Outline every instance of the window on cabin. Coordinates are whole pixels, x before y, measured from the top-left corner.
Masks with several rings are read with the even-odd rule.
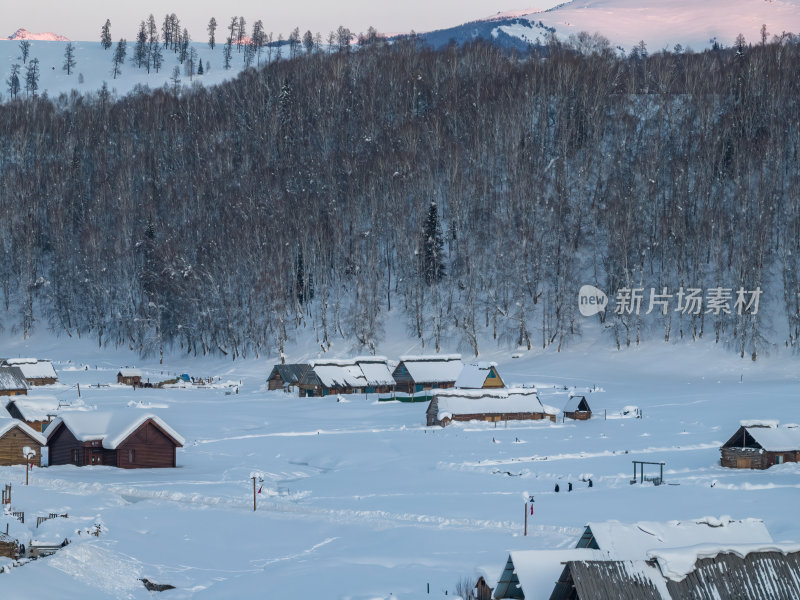
[[[129,452],[129,462],[130,464],[134,464],[135,462],[135,449],[130,449]]]
[[[72,462],[76,464],[78,464],[79,460],[79,450],[77,449],[73,449],[72,452]]]
[[[782,455],[777,455],[776,458],[776,464],[783,464],[784,462],[784,456]]]
[[[487,379],[496,378],[496,375],[493,370],[490,370],[487,376]]]

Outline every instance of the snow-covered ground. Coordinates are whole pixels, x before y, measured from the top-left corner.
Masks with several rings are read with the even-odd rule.
[[[224,70],[223,45],[218,43],[212,51],[206,42],[192,42],[191,46],[197,51],[199,59],[203,61],[204,74],[191,78],[185,73],[184,66],[179,63],[177,54],[170,50],[163,50],[163,65],[157,74],[152,68],[150,74],[143,68],[139,69],[131,61],[134,51],[135,40],[128,40],[126,60],[115,80],[112,71],[112,60],[117,41],[107,50],[103,49],[99,41],[74,41],[76,66],[69,76],[63,68],[65,47],[70,42],[33,40],[30,44],[30,60],[38,57],[40,64],[39,95],[46,91],[51,98],[76,90],[81,93],[96,93],[104,83],[119,96],[127,94],[138,85],[147,86],[153,89],[168,85],[172,87],[172,78],[174,67],[179,65],[181,86],[189,86],[196,82],[206,85],[215,85],[237,76],[244,67],[244,53],[234,46],[230,70]],[[3,83],[0,93],[4,101],[10,99],[6,83],[13,64],[20,64],[21,97],[25,97],[25,81],[26,67],[20,56],[19,41],[0,39],[0,79]],[[263,48],[260,63],[267,61],[268,48]],[[287,56],[288,48],[282,48],[283,56]],[[272,53],[274,59],[278,49],[273,49]]]
[[[35,392],[73,400],[79,383],[84,404],[102,409],[155,412],[187,439],[176,469],[146,470],[61,466],[35,470],[26,488],[24,467],[0,467],[0,484],[13,483],[13,509],[25,511],[26,525],[1,517],[19,537],[56,542],[68,537],[73,543],[55,555],[0,574],[3,598],[43,597],[57,588],[59,598],[149,598],[138,577],[176,586],[168,596],[206,598],[257,597],[278,590],[287,597],[360,599],[453,597],[456,581],[480,567],[502,568],[509,550],[572,547],[587,521],[660,521],[724,515],[763,518],[775,541],[800,541],[800,526],[793,516],[800,485],[800,466],[791,463],[760,472],[720,468],[718,447],[734,433],[741,419],[778,419],[783,423],[799,421],[800,376],[796,357],[778,355],[751,363],[710,344],[657,344],[620,352],[587,342],[564,353],[489,352],[480,359],[495,360],[506,384],[538,384],[543,403],[563,407],[571,387],[599,390],[587,394],[596,416],[588,422],[457,423],[446,428],[424,427],[426,404],[378,403],[376,397],[303,399],[264,389],[272,360],[170,357],[161,366],[157,360],[140,360],[124,349],[98,349],[91,340],[52,339],[44,334],[27,341],[5,338],[0,355],[52,357],[62,382]],[[216,380],[212,387],[138,390],[113,384],[118,367],[140,367],[153,382],[180,373]],[[666,486],[630,485],[633,459],[665,462]],[[419,350],[397,335],[379,351],[392,357]],[[530,494],[536,498],[528,537],[522,537],[524,501]],[[264,473],[257,511],[253,513],[251,474]],[[70,514],[35,527],[35,515]],[[642,419],[620,414],[629,406],[641,408]],[[288,360],[309,357],[299,346]],[[88,535],[98,523],[100,536]]]
[[[654,52],[664,49],[672,50],[676,44],[699,51],[710,47],[715,39],[723,46],[732,46],[738,34],[742,33],[748,43],[760,43],[762,25],[766,25],[769,36],[800,32],[800,0],[706,0],[700,3],[693,0],[573,0],[549,10],[527,14],[517,11],[512,15],[554,28],[559,39],[567,39],[571,35],[585,31],[591,34],[598,32],[610,40],[613,46],[619,46],[628,51],[644,39],[649,51]],[[530,41],[537,36],[542,40],[542,29],[532,29],[523,25],[501,26],[504,33]]]

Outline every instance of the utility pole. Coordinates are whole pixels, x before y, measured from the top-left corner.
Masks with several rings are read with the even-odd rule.
[[[256,476],[252,476],[251,478],[253,482],[253,507],[254,513],[256,510]]]

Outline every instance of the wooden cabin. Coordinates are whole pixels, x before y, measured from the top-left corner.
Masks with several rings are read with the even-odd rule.
[[[624,556],[603,560],[573,560],[567,561],[552,593],[540,597],[552,600],[588,600],[607,599],[656,600],[675,599],[709,600],[768,599],[781,600],[800,597],[800,554],[795,544],[777,544],[733,551],[724,547],[704,547],[701,555],[692,547],[673,548],[667,553],[632,559]],[[525,594],[525,599],[532,600],[536,597]]]
[[[299,395],[308,397],[315,396],[320,397],[329,395],[363,393],[386,393],[394,390],[394,381],[386,357],[357,357],[352,359],[321,359],[309,361],[307,369],[298,383]]]
[[[142,373],[140,369],[124,368],[117,373],[117,382],[126,385],[130,385],[136,387],[141,385],[142,381]]]
[[[495,588],[491,587],[484,576],[479,576],[479,577],[473,590],[475,600],[492,600],[492,593]]]
[[[22,421],[32,429],[37,432],[43,432],[50,423],[57,415],[61,409],[61,406],[58,399],[54,397],[26,397],[8,401],[6,405],[6,410],[12,418]]]
[[[399,363],[391,373],[395,381],[399,392],[412,393],[435,389],[446,389],[454,387],[457,379],[463,367],[460,354],[450,355],[401,356]]]
[[[299,383],[305,372],[310,366],[306,363],[298,364],[275,364],[267,379],[268,389],[271,390],[282,389],[287,392],[291,392]]]
[[[9,366],[19,368],[29,386],[35,386],[50,385],[58,382],[58,377],[51,361],[46,359],[26,358],[11,358],[0,360],[0,366]]]
[[[776,421],[745,421],[734,435],[720,448],[721,456],[721,463],[722,467],[752,469],[766,469],[774,465],[790,462],[800,462],[800,426],[789,426],[779,427]]]
[[[49,465],[73,464],[78,466],[101,465],[123,468],[163,468],[176,466],[176,449],[184,445],[184,439],[155,414],[136,415],[124,412],[112,413],[90,412],[72,412],[63,414],[53,421],[44,433],[49,447]]]
[[[28,389],[28,385],[22,372],[18,367],[6,366],[0,366],[0,396],[6,396],[27,395]]]
[[[480,362],[478,363],[468,363],[464,365],[454,384],[456,388],[465,389],[493,389],[505,387],[505,384],[497,371],[497,367],[496,363],[490,362]]]
[[[6,557],[15,560],[19,558],[18,550],[19,544],[18,540],[11,537],[0,531],[0,557]]]
[[[570,397],[563,410],[565,418],[568,418],[578,420],[587,420],[591,418],[592,412],[587,399],[582,395],[576,395]]]
[[[551,407],[545,407],[539,399],[535,388],[509,388],[500,390],[442,390],[435,392],[426,412],[428,426],[438,425],[445,427],[453,421],[482,421],[495,422],[515,420],[537,420],[548,419],[554,422],[558,410]]]
[[[34,464],[41,466],[42,447],[46,445],[45,438],[23,422],[16,419],[4,419],[0,424],[0,465],[4,466],[15,465],[25,465],[28,461],[25,450],[28,449],[32,451]]]

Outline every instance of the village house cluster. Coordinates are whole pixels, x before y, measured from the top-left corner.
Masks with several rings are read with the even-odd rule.
[[[458,353],[449,355],[401,356],[399,361],[391,361],[384,357],[356,357],[352,359],[322,359],[293,364],[275,364],[267,379],[269,390],[281,389],[290,393],[296,390],[300,397],[320,397],[343,394],[376,394],[379,400],[392,400],[404,402],[428,402],[426,417],[427,425],[447,426],[450,422],[479,420],[493,422],[516,420],[555,420],[559,410],[543,404],[535,388],[507,387],[494,362],[478,362],[464,363]],[[592,413],[584,395],[577,400],[570,399],[563,415],[575,419],[588,419]]]
[[[800,597],[800,545],[775,542],[761,519],[704,518],[685,521],[624,523],[616,521],[589,523],[573,548],[512,551],[498,568],[478,569],[473,578],[472,598],[476,600],[588,600],[596,598],[614,598],[636,600],[669,600],[674,599],[717,600],[721,598],[758,598],[779,600]]]

